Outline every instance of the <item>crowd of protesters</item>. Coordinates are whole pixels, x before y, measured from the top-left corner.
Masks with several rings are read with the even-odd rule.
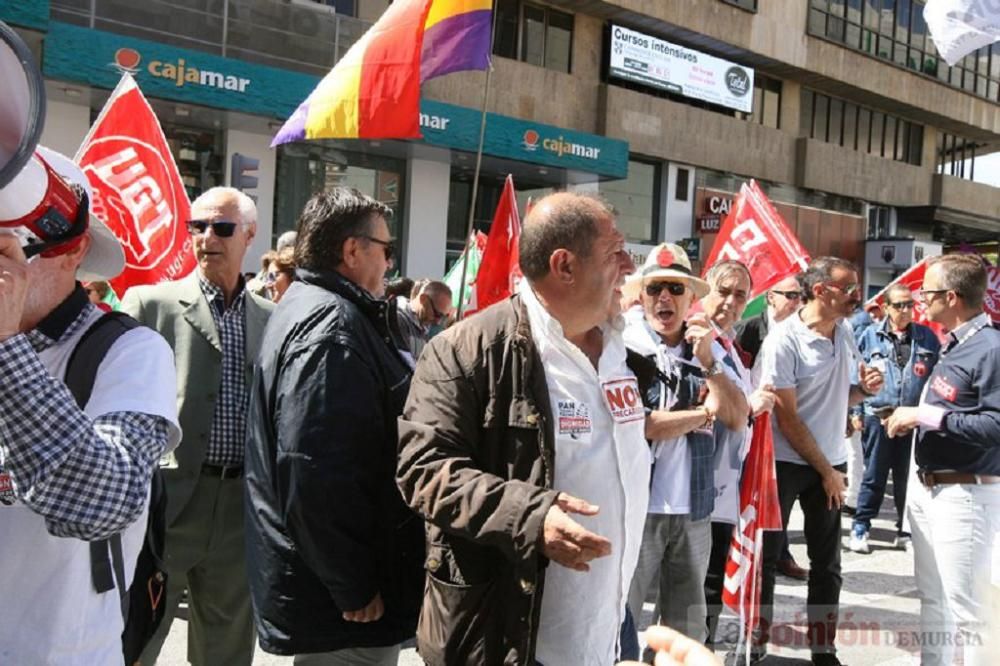
[[[260,274],[247,277],[240,269],[257,230],[255,203],[236,189],[213,188],[194,201],[188,223],[198,268],[181,281],[129,289],[119,304],[107,284],[124,265],[98,221],[69,252],[26,263],[14,236],[0,236],[0,529],[5,541],[0,587],[21,603],[0,605],[0,663],[122,663],[115,640],[124,623],[118,595],[94,588],[93,543],[122,534],[126,588],[141,544],[150,480],[158,461],[166,486],[165,617],[138,662],[155,664],[183,594],[189,607],[188,659],[195,664],[250,664],[255,644],[304,664],[396,664],[403,644],[414,637],[420,657],[430,664],[606,665],[659,655],[657,663],[713,664],[726,561],[738,515],[743,466],[759,415],[771,412],[780,511],[786,525],[796,500],[804,513],[809,572],[792,560],[784,532],[768,533],[763,544],[762,624],[745,659],[766,661],[776,573],[808,578],[808,636],[814,665],[840,664],[835,645],[841,584],[841,518],[846,490],[849,413],[861,430],[863,475],[848,547],[865,554],[891,471],[898,520],[896,546],[912,543],[924,631],[975,637],[985,633],[1000,540],[1000,338],[983,311],[986,269],[973,255],[949,255],[931,260],[922,289],[891,288],[882,320],[849,321],[862,301],[858,268],[846,260],[824,256],[767,291],[767,312],[740,322],[753,289],[751,272],[738,261],[721,261],[699,279],[682,247],[663,242],[636,268],[610,206],[595,196],[562,192],[540,199],[527,215],[519,242],[522,281],[513,297],[455,324],[452,290],[438,279],[385,281],[395,262],[388,207],[354,190],[340,187],[310,198],[294,231],[262,258]],[[128,325],[99,366],[89,399],[77,400],[66,369],[74,350],[106,310],[121,310]],[[926,642],[922,662],[947,665],[961,648],[967,665],[989,663],[982,640]],[[911,316],[917,299],[947,333],[944,343]],[[643,656],[635,627],[651,600],[654,624]],[[64,165],[64,176],[86,189],[83,175]]]

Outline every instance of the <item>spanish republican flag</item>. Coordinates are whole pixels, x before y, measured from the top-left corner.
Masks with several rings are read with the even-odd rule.
[[[272,146],[305,139],[340,138],[420,138],[419,115],[420,86],[423,81],[452,72],[488,68],[491,40],[492,0],[396,0],[377,21],[332,69],[285,123],[272,142]]]

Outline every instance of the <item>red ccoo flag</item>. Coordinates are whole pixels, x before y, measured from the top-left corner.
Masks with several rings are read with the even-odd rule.
[[[512,176],[508,174],[494,217],[475,283],[477,312],[510,296],[521,276],[519,265],[519,248],[520,222]]]
[[[121,243],[126,257],[126,269],[110,284],[119,295],[131,286],[179,279],[192,271],[195,265],[191,239],[184,227],[190,215],[190,204],[179,173],[157,118],[132,77],[125,73],[77,152],[75,160],[87,176],[93,188],[92,212],[107,225]]]
[[[723,223],[705,264],[705,272],[718,261],[737,260],[747,266],[752,277],[753,291],[751,298],[758,296],[783,279],[806,269],[809,261],[808,253],[761,190],[754,180],[748,185],[744,183]]]
[[[760,617],[760,599],[763,557],[763,532],[783,529],[776,480],[772,433],[769,414],[764,413],[754,420],[752,438],[740,488],[740,512],[739,523],[735,530],[725,570],[723,603],[739,614],[741,626],[748,640]]]

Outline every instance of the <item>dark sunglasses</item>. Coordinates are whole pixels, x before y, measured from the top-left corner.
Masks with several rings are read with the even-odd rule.
[[[889,306],[897,310],[904,310],[911,309],[914,305],[914,301],[902,301],[904,302],[890,303]]]
[[[386,261],[392,260],[396,251],[396,247],[394,242],[390,240],[388,241],[383,240],[367,235],[362,235],[360,237],[383,246]]]
[[[645,291],[648,296],[655,298],[659,297],[664,288],[673,296],[679,296],[685,293],[687,288],[684,283],[676,282],[657,282],[645,285]]]
[[[802,291],[787,291],[771,290],[771,293],[777,294],[782,296],[790,300],[800,300],[802,297]]]
[[[210,226],[213,230],[215,235],[221,238],[233,237],[237,224],[237,222],[225,221],[191,220],[187,222],[188,231],[192,235],[204,235]]]

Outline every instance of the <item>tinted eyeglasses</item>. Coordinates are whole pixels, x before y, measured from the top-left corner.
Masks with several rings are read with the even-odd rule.
[[[771,293],[777,294],[782,296],[790,300],[800,300],[802,297],[802,291],[787,291],[771,290]]]
[[[861,285],[855,283],[844,285],[834,282],[828,282],[824,284],[829,287],[833,287],[838,291],[848,296],[856,294],[860,292]]]
[[[389,241],[383,240],[367,235],[360,236],[360,237],[383,246],[386,261],[391,261],[395,255],[396,249],[394,241],[390,240]]]
[[[225,238],[232,237],[234,233],[238,223],[224,220],[217,221],[197,220],[191,220],[187,222],[188,231],[192,235],[201,235],[206,233],[210,226],[213,230],[215,235],[221,238]]]
[[[687,288],[685,284],[680,282],[656,282],[645,285],[645,292],[649,297],[656,298],[660,296],[661,292],[665,289],[673,296],[679,296],[685,293]]]
[[[889,304],[890,307],[897,310],[905,310],[912,309],[914,305],[914,301],[900,301],[902,302],[890,303]]]
[[[921,300],[926,301],[928,300],[928,296],[932,296],[938,294],[946,293],[952,290],[946,289],[939,289],[933,290],[923,289],[919,289],[917,292]]]

